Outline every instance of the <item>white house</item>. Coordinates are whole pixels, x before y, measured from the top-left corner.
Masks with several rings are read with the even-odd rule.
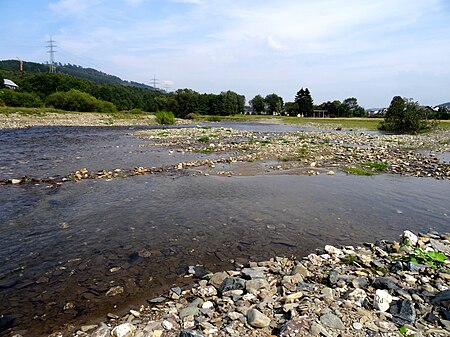
[[[18,85],[16,84],[12,81],[8,79],[4,79],[4,83],[5,87],[15,90],[17,87],[18,89]]]

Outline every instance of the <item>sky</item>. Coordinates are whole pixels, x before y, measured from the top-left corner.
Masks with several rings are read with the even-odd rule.
[[[331,100],[356,97],[361,106],[368,108],[388,106],[394,95],[411,98],[425,105],[435,105],[450,101],[450,0],[177,0],[0,0],[0,60],[15,59],[44,63],[49,61],[48,40],[55,40],[55,61],[90,67],[128,80],[151,84],[157,78],[159,87],[172,91],[182,88],[189,88],[202,93],[218,93],[229,90],[245,95],[248,101],[256,95],[278,94],[286,101],[293,101],[296,93],[301,88],[309,88],[315,104]]]

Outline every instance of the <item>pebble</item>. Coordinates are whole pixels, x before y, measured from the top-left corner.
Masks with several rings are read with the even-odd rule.
[[[251,309],[247,312],[247,316],[248,322],[251,326],[258,328],[264,328],[269,326],[271,321],[270,318],[265,315],[256,309]]]
[[[445,246],[450,244],[443,239],[405,232],[400,238],[403,245],[400,250],[393,247],[394,243],[381,240],[376,245],[368,244],[363,247],[339,247],[329,246],[300,260],[277,257],[267,261],[245,263],[240,261],[234,270],[206,275],[199,279],[192,279],[193,286],[183,291],[172,288],[166,294],[148,301],[151,306],[139,308],[139,321],[134,314],[109,320],[110,327],[103,324],[96,329],[81,328],[82,337],[105,337],[111,335],[115,337],[129,337],[232,336],[268,337],[275,331],[279,331],[278,337],[303,337],[310,336],[341,337],[393,336],[402,325],[417,336],[428,336],[431,332],[441,336],[447,336],[450,329],[450,286],[446,270],[448,262],[432,267],[425,263],[419,267],[406,263],[410,252],[419,246],[424,252],[433,250],[432,239]],[[356,257],[355,264],[347,264],[348,256]],[[375,266],[384,266],[385,270],[380,276]],[[178,299],[166,300],[176,293],[180,294]],[[444,249],[435,242],[434,248]],[[411,246],[411,242],[416,242],[416,246]]]

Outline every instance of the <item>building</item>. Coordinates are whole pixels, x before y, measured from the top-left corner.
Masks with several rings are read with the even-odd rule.
[[[13,89],[14,90],[18,88],[18,85],[16,84],[12,81],[8,79],[4,79],[4,86],[7,88]]]

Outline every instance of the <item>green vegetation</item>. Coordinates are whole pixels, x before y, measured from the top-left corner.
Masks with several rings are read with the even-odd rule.
[[[12,107],[29,107],[27,108],[36,107],[42,107],[43,103],[39,96],[33,93],[24,92],[20,92],[13,90],[5,89],[0,91],[0,102],[3,102],[4,105]]]
[[[214,147],[209,146],[207,147],[206,147],[198,151],[200,153],[206,154],[210,154],[210,153],[214,152]]]
[[[201,142],[206,143],[210,141],[210,138],[207,136],[203,136],[197,139],[199,140],[197,141]]]
[[[427,264],[435,268],[439,265],[444,263],[447,259],[446,255],[442,253],[434,251],[429,251],[425,252],[419,248],[415,248],[412,252],[408,254],[404,260],[408,262],[413,262],[421,264]]]
[[[364,176],[373,176],[374,174],[373,172],[366,170],[362,168],[354,167],[345,167],[341,169],[348,174]]]
[[[409,335],[407,334],[407,330],[406,326],[403,325],[403,326],[399,328],[399,332],[402,336],[407,337],[414,337],[414,335]]]
[[[415,134],[428,131],[433,127],[432,123],[427,120],[427,113],[425,109],[419,106],[418,102],[415,102],[410,99],[403,98],[399,96],[395,96],[392,100],[390,105],[385,115],[384,121],[380,123],[379,130],[404,134]]]
[[[52,94],[47,97],[46,102],[47,106],[68,111],[89,112],[96,112],[113,113],[117,112],[116,107],[110,102],[103,101],[99,100],[92,96],[84,92],[74,89],[72,89],[67,92],[57,92]]]
[[[174,114],[170,111],[168,111],[162,110],[164,111],[159,111],[155,113],[156,119],[158,124],[165,125],[171,125],[175,124],[175,118]]]
[[[389,164],[384,162],[369,162],[363,165],[365,166],[379,172],[385,172],[389,166]]]

